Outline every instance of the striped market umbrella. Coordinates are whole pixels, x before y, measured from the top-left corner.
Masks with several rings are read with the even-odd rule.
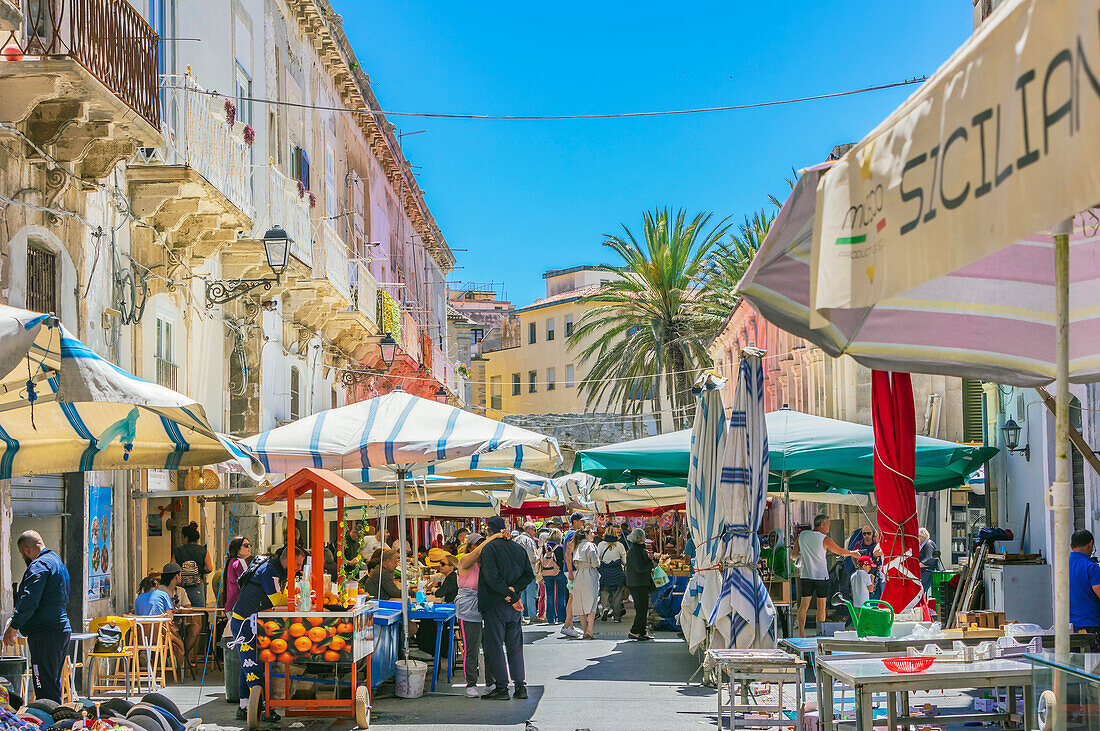
[[[337,471],[348,479],[348,471],[357,472],[361,483],[373,483],[375,475],[396,478],[396,485],[401,567],[406,561],[407,479],[418,469],[425,469],[434,464],[437,471],[475,467],[512,467],[553,473],[562,462],[557,440],[450,406],[415,396],[399,389],[384,395],[331,410],[323,411],[243,440],[269,472],[290,473],[309,466]],[[401,584],[403,625],[405,632],[405,656],[408,652],[408,585],[404,577]]]
[[[757,533],[767,502],[768,470],[768,437],[764,408],[764,383],[761,359],[763,351],[748,347],[742,353],[730,417],[724,463],[717,492],[724,530],[718,545],[723,564],[721,592],[709,619],[711,626],[724,626],[725,621],[730,621],[729,646],[741,649],[775,646],[774,628],[775,608],[756,568],[760,552],[760,541]]]
[[[138,378],[101,357],[66,330],[55,316],[0,305],[0,480],[23,475],[125,469],[177,469],[234,460],[256,480],[264,476],[263,468],[230,438],[215,432],[199,403],[175,391]]]
[[[832,357],[846,354],[871,369],[945,374],[1028,387],[1048,385],[1054,378],[1056,329],[1053,236],[1043,232],[1019,241],[954,272],[868,307],[831,311],[828,326],[816,330],[810,326],[811,260],[818,183],[830,165],[825,164],[804,170],[737,289],[770,323],[816,344]],[[1083,383],[1100,380],[1100,357],[1095,344],[1100,341],[1100,208],[1076,215],[1069,245],[1070,295],[1070,381]]]
[[[721,389],[725,380],[707,372],[697,381],[693,390],[697,395],[697,407],[691,432],[685,507],[688,528],[696,548],[695,571],[688,582],[678,618],[690,651],[701,646],[707,637],[713,611],[718,605],[723,583],[721,564],[724,557],[725,515],[719,496],[719,482],[727,445],[725,415],[721,398]],[[731,636],[731,622],[728,616],[714,628],[718,636],[711,636],[711,647],[727,647]]]

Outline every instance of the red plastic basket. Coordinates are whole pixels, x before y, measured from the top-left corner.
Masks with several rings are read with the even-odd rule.
[[[934,657],[908,656],[902,657],[883,658],[882,661],[886,668],[893,672],[905,674],[918,673],[922,672],[928,668],[933,664]]]

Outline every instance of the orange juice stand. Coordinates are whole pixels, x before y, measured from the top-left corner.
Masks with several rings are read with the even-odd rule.
[[[361,728],[369,727],[371,657],[374,647],[373,626],[365,598],[349,585],[333,586],[333,593],[325,594],[324,567],[325,494],[336,498],[338,524],[336,548],[338,565],[343,563],[344,500],[368,501],[372,496],[329,470],[306,468],[299,471],[255,498],[258,504],[267,505],[286,501],[287,545],[296,545],[294,516],[297,510],[308,510],[310,523],[310,596],[300,599],[297,582],[288,576],[286,609],[264,611],[257,616],[257,639],[264,670],[264,696],[267,709],[280,709],[286,716],[327,716],[354,717]],[[334,688],[330,698],[291,699],[291,679],[309,681]],[[283,698],[272,699],[272,665],[281,665],[282,672],[273,678],[283,681]],[[292,675],[291,665],[305,665],[306,672]],[[350,695],[340,691],[349,687]]]

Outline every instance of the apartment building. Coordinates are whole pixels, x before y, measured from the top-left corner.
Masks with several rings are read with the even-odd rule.
[[[326,0],[54,0],[48,3],[0,1],[0,273],[0,302],[55,314],[99,354],[139,376],[179,390],[202,403],[214,427],[240,436],[399,387],[422,396],[461,393],[450,353],[445,279],[456,263],[405,158],[377,99],[336,14]],[[165,562],[185,522],[196,519],[213,547],[229,529],[263,535],[260,517],[175,492],[192,483],[183,472],[137,471],[32,476],[0,483],[0,609],[10,608],[12,579],[21,568],[11,561],[11,537],[32,522],[63,555],[74,578],[74,613],[105,612],[128,605],[136,576]],[[111,487],[117,565],[113,594],[90,596],[86,590],[86,507],[92,487]],[[398,358],[383,364],[378,343],[387,334],[399,343]],[[238,476],[222,473],[213,481],[222,488],[237,484]],[[93,15],[103,23],[80,22]]]

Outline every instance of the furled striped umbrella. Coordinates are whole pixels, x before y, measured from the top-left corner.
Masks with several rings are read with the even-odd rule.
[[[727,445],[725,416],[721,398],[721,390],[725,380],[707,372],[696,383],[693,389],[697,395],[697,407],[691,433],[685,508],[689,531],[696,547],[695,572],[689,580],[679,615],[679,620],[690,650],[694,651],[707,635],[707,627],[722,590],[721,563],[723,559],[724,514],[719,497],[719,482]],[[719,636],[711,636],[711,647],[727,647],[731,634],[729,616],[715,628]]]
[[[183,394],[136,377],[99,356],[65,329],[55,316],[0,305],[0,479],[32,474],[123,469],[177,469],[235,460],[255,479],[263,478],[263,468],[230,438],[215,432],[200,405]]]
[[[769,462],[767,429],[764,408],[764,383],[761,359],[764,351],[747,347],[742,352],[731,412],[724,463],[716,495],[723,529],[719,543],[722,583],[718,599],[708,620],[711,625],[724,630],[726,621],[730,623],[730,631],[721,633],[729,639],[729,646],[742,649],[775,646],[774,628],[775,608],[756,568],[760,550],[760,541],[757,532],[766,506]]]

